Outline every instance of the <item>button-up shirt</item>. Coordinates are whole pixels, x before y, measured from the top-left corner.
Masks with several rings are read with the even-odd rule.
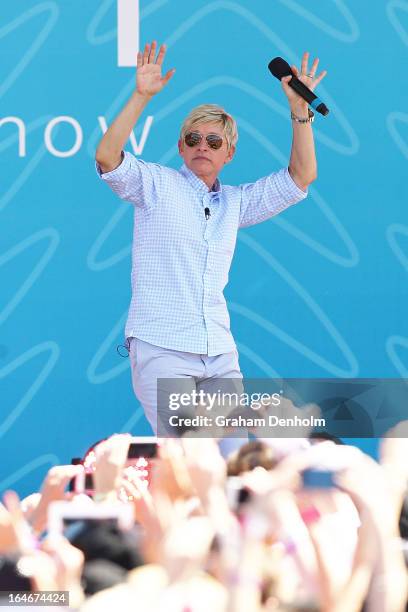
[[[254,225],[272,217],[305,197],[307,193],[297,187],[286,168],[254,182],[234,186],[222,185],[218,178],[211,189],[189,169],[184,164],[179,171],[154,163],[148,163],[126,152],[120,165],[112,172],[102,173],[97,164],[98,173],[120,198],[134,204],[134,221],[131,276],[132,296],[125,332],[126,337],[135,337],[155,345],[175,350],[213,356],[235,350],[235,345],[230,329],[230,320],[223,291],[226,286],[239,228]]]

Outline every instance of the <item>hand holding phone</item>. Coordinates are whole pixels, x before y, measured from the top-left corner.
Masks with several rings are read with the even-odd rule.
[[[90,496],[97,494],[114,497],[114,493],[119,491],[120,485],[125,467],[135,467],[141,480],[147,483],[149,476],[149,462],[158,456],[158,443],[156,437],[131,437],[126,434],[113,436],[96,445],[84,460],[85,470],[78,474],[78,476],[70,481],[69,490],[78,494],[84,493]]]

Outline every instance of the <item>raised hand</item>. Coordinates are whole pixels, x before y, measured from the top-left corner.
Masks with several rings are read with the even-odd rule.
[[[296,66],[292,64],[291,68],[295,76],[311,90],[313,91],[326,75],[328,71],[324,70],[316,77],[316,73],[319,62],[319,58],[315,58],[309,71],[308,68],[309,56],[309,52],[305,51],[302,58],[300,73]],[[281,79],[282,87],[287,97],[292,108],[296,107],[307,108],[308,103],[295,92],[288,84],[292,77],[290,76],[286,76]]]
[[[94,476],[95,492],[95,500],[116,501],[118,492],[121,483],[123,471],[126,463],[131,436],[130,434],[114,434],[109,438],[98,444],[95,448],[96,459]]]
[[[20,549],[19,525],[23,524],[23,519],[21,518],[19,510],[18,510],[13,513],[10,509],[10,505],[7,507],[0,502],[0,556],[9,552]],[[11,495],[16,495],[13,491]]]
[[[170,70],[162,77],[162,66],[166,52],[166,47],[163,43],[160,47],[159,52],[156,59],[157,42],[153,40],[152,44],[146,43],[144,52],[139,51],[137,58],[137,67],[136,84],[137,92],[144,96],[152,96],[160,92],[169,81],[175,72],[174,68]]]
[[[75,477],[83,471],[83,465],[58,465],[51,468],[48,472],[43,482],[41,490],[41,496],[39,502],[36,507],[31,513],[29,520],[35,532],[40,533],[46,528],[47,516],[48,508],[51,502],[61,500],[68,499],[74,495],[65,493],[65,489],[71,479]]]

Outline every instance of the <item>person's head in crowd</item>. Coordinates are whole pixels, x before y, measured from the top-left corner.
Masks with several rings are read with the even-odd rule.
[[[2,556],[0,553],[0,593],[5,593],[8,591],[30,591],[32,588],[30,578],[24,575],[20,572],[18,567],[19,555],[17,553]]]
[[[262,467],[267,470],[273,469],[277,465],[278,461],[276,453],[272,447],[261,441],[257,440],[253,440],[245,444],[229,456],[227,462],[227,472],[228,476],[238,476],[243,473],[252,470],[256,467]]]
[[[85,562],[100,560],[106,560],[128,571],[137,567],[143,564],[143,559],[140,550],[140,538],[135,530],[124,532],[118,526],[108,522],[84,522],[83,527],[75,536],[70,539],[71,543],[82,551],[85,558]]]
[[[127,577],[127,573],[126,569],[116,563],[104,558],[99,558],[91,561],[87,561],[84,565],[82,576],[82,583],[85,595],[90,596],[98,592],[112,587],[126,581]]]
[[[309,438],[312,443],[317,443],[326,441],[330,441],[336,444],[340,445],[344,445],[344,442],[338,437],[328,432],[322,431],[314,431],[310,434]]]

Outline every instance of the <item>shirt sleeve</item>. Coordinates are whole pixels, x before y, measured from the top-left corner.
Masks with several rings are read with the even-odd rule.
[[[103,173],[98,163],[95,161],[97,173],[101,179],[108,183],[111,189],[123,200],[130,202],[139,207],[143,208],[147,208],[153,205],[156,199],[155,170],[156,164],[147,163],[128,152],[124,152],[122,161],[118,167],[112,171]]]
[[[240,185],[241,193],[241,199],[240,220],[239,227],[245,227],[257,224],[270,218],[306,197],[308,192],[300,189],[293,180],[287,168],[284,168],[279,171],[261,179],[253,183],[249,183]]]

